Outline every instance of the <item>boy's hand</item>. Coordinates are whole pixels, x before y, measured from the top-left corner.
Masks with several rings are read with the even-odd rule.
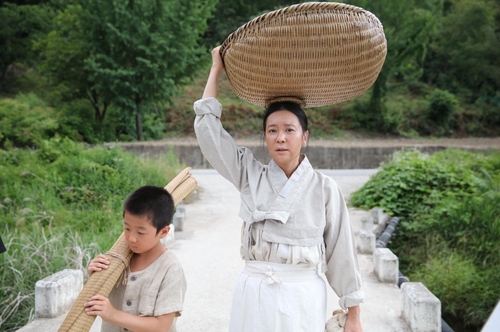
[[[117,311],[110,302],[109,299],[101,295],[97,294],[97,295],[91,297],[84,305],[85,311],[87,315],[94,316],[99,316],[105,321],[109,321],[116,315]]]
[[[89,274],[89,277],[94,272],[98,272],[107,269],[110,263],[108,259],[104,254],[101,254],[97,256],[89,263],[87,270]]]

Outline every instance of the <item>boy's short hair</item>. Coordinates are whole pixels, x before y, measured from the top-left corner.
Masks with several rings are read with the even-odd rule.
[[[151,186],[147,185],[139,188],[129,195],[126,199],[123,205],[123,215],[127,212],[135,216],[147,216],[153,225],[157,229],[157,233],[165,227],[171,224],[174,212],[174,204],[172,196],[163,187]]]

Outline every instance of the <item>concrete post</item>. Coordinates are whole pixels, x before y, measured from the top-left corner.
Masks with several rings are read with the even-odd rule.
[[[361,218],[361,225],[360,229],[366,232],[368,232],[373,233],[374,221],[375,220],[371,217],[365,217]]]
[[[387,283],[391,283],[398,284],[398,277],[399,265],[398,258],[390,249],[386,248],[375,248],[373,258],[374,272],[380,282]]]
[[[442,328],[441,325],[441,304],[439,299],[433,294],[420,282],[404,282],[401,287],[403,295],[403,308],[402,312],[403,318],[409,326],[412,332],[440,332]]]
[[[358,251],[363,254],[372,254],[375,248],[376,240],[375,236],[372,231],[367,231],[360,229],[358,233],[358,239],[357,243]]]
[[[54,318],[63,314],[70,310],[71,307],[83,288],[83,273],[81,270],[69,269],[65,269],[54,274],[44,279],[37,281],[35,285],[35,314],[37,318]]]
[[[183,222],[185,218],[185,206],[181,205],[178,205],[174,214],[173,219],[173,224],[174,224],[177,231],[182,231],[183,229]]]
[[[388,214],[384,213],[382,208],[372,208],[370,211],[370,215],[373,219],[374,220],[374,224],[377,225],[374,230],[374,234],[378,237],[380,236],[385,229],[390,219],[390,217]]]
[[[387,226],[390,218],[389,217],[388,215],[384,215],[388,217],[385,217],[380,220],[379,219],[379,223],[375,228],[374,232],[376,236],[377,237],[378,237],[383,233]]]
[[[383,214],[383,209],[381,208],[373,208],[370,210],[370,214],[373,219],[375,224],[379,224]]]

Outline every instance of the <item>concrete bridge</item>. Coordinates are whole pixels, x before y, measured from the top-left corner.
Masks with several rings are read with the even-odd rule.
[[[125,143],[111,143],[106,145],[117,146],[145,157],[154,158],[159,157],[170,151],[177,155],[182,162],[194,168],[192,174],[198,182],[196,200],[185,202],[182,217],[177,218],[176,229],[166,246],[175,252],[183,264],[188,281],[188,288],[183,315],[178,319],[177,326],[180,332],[204,331],[211,332],[227,331],[233,286],[244,264],[239,255],[239,238],[241,223],[238,217],[239,195],[229,182],[212,170],[202,155],[194,138],[188,138],[151,142]],[[381,231],[383,214],[350,208],[351,219],[357,242],[360,266],[366,294],[365,303],[361,305],[364,332],[441,332],[441,308],[439,300],[420,283],[405,283],[401,290],[397,285],[398,258],[388,250],[375,249],[375,234]],[[364,184],[383,162],[389,160],[393,153],[408,148],[416,148],[423,152],[432,153],[450,147],[472,150],[486,151],[490,149],[500,150],[500,138],[490,139],[443,140],[408,140],[330,141],[311,141],[306,152],[313,166],[333,178],[347,198]],[[23,332],[56,332],[63,321],[66,313],[59,313],[53,317],[36,319],[18,331]],[[239,140],[238,144],[248,146],[261,162],[267,162],[269,157],[263,142]],[[81,282],[82,274],[75,271],[66,275],[70,288]],[[338,308],[336,295],[329,288],[328,297],[328,313]],[[99,317],[92,328],[92,332],[101,330]],[[71,298],[59,299],[66,302],[67,311],[71,306]],[[40,289],[42,293],[50,289]]]
[[[174,251],[183,264],[188,283],[184,312],[177,322],[178,331],[192,332],[196,331],[219,332],[227,331],[229,318],[231,300],[234,284],[244,264],[239,255],[241,221],[238,217],[239,195],[234,187],[213,170],[196,169],[192,171],[193,177],[199,182],[194,200],[183,203],[184,217],[174,234],[175,238],[168,245],[169,249]],[[362,306],[362,323],[365,332],[378,332],[441,331],[439,321],[441,312],[439,301],[422,285],[414,283],[404,291],[397,286],[397,258],[390,252],[376,251],[374,239],[360,238],[372,212],[350,208],[353,229],[358,241],[359,260],[366,297],[365,302]],[[347,198],[364,184],[376,170],[320,170],[326,174],[334,178]],[[53,332],[57,331],[65,317],[64,313],[53,318],[37,319],[18,331],[23,332],[32,332],[36,331]],[[330,288],[328,294],[328,313],[339,308],[338,298]],[[99,331],[101,321],[97,319],[91,331]],[[378,226],[378,222],[370,226],[375,233]],[[433,321],[434,325],[429,327],[429,323]],[[375,218],[381,214],[377,211]]]

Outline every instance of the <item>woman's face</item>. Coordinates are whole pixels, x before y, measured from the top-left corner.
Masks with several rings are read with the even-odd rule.
[[[267,146],[271,156],[278,166],[280,166],[287,175],[290,176],[299,164],[300,148],[306,144],[309,132],[308,131],[304,132],[300,123],[296,115],[289,111],[285,110],[281,110],[273,113],[267,118],[265,136]]]

